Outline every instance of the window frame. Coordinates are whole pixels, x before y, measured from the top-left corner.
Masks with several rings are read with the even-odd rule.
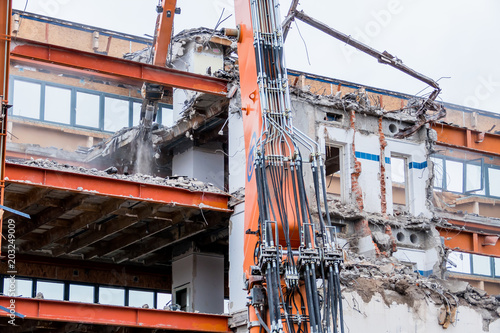
[[[328,181],[327,179],[329,175],[332,175],[336,173],[327,174],[327,169],[326,165],[327,161],[327,148],[333,148],[338,149],[338,153],[339,155],[338,159],[339,165],[339,176],[340,184],[339,182],[340,194],[340,200],[345,203],[346,192],[344,188],[346,183],[347,179],[345,179],[346,175],[345,166],[344,153],[345,145],[339,143],[331,142],[326,142],[324,146],[325,151],[324,152],[324,167],[325,187],[327,190],[328,186]],[[336,195],[336,193],[326,192]]]
[[[478,196],[492,198],[496,198],[500,199],[500,196],[491,195],[490,189],[489,172],[490,169],[500,170],[500,165],[490,164],[485,162],[485,156],[476,159],[468,160],[448,156],[439,154],[436,154],[431,156],[432,159],[440,159],[442,162],[442,182],[441,187],[434,186],[434,189],[438,189],[438,190],[457,194],[461,194],[471,196]],[[462,176],[462,192],[452,191],[448,190],[448,185],[446,180],[447,170],[446,161],[448,160],[463,163]],[[483,177],[482,188],[478,190],[473,190],[467,191],[467,168],[468,162],[477,161],[481,159],[481,173]],[[484,194],[478,193],[473,193],[477,191],[484,191]]]
[[[27,117],[13,114],[13,110],[9,108],[9,116],[21,119],[25,119],[75,128],[79,128],[109,133],[115,132],[105,130],[105,97],[110,98],[128,101],[128,127],[133,127],[133,104],[136,103],[142,104],[142,99],[138,98],[132,97],[94,90],[68,85],[35,79],[28,77],[11,75],[9,81],[10,86],[14,87],[14,82],[19,81],[31,83],[40,84],[40,97],[38,113],[38,118]],[[70,123],[50,121],[45,119],[46,86],[70,90]],[[98,110],[99,123],[99,127],[80,125],[76,123],[76,101],[78,92],[96,95],[99,96],[99,112]],[[173,110],[173,105],[165,103],[159,103],[155,122],[159,124],[163,124],[162,117],[162,110]],[[9,90],[9,100],[14,103],[14,89]]]
[[[172,299],[172,292],[168,292],[167,290],[142,288],[141,287],[125,286],[112,285],[97,283],[91,283],[78,281],[31,277],[25,276],[17,275],[15,280],[22,280],[31,282],[31,295],[22,297],[29,298],[35,298],[37,292],[37,283],[39,282],[60,283],[64,285],[63,301],[70,301],[70,287],[71,285],[90,286],[94,288],[93,302],[88,304],[99,304],[99,287],[110,288],[115,288],[124,290],[124,306],[129,307],[129,294],[131,290],[149,292],[153,293],[153,304],[149,304],[152,308],[159,309],[158,298],[158,294],[170,294]],[[1,283],[0,284],[0,293],[4,293],[4,279],[10,279],[10,275],[6,274],[0,274]],[[79,301],[71,301],[72,302],[79,303]],[[162,310],[164,305],[163,304],[161,308]]]
[[[482,277],[486,277],[496,279],[500,279],[500,265],[497,268],[495,258],[500,263],[500,258],[492,256],[470,252],[458,251],[452,251],[455,253],[459,254],[461,253],[469,255],[469,269],[470,273],[458,272],[450,269],[451,263],[446,266],[447,271],[457,274],[468,275]],[[485,257],[489,259],[489,263],[490,273],[489,275],[476,273],[474,271],[474,256],[480,256]]]
[[[391,183],[392,205],[398,207],[403,207],[407,212],[410,208],[409,201],[410,203],[410,192],[411,188],[410,183],[411,185],[410,178],[411,178],[410,171],[411,156],[405,155],[398,152],[391,152],[389,157],[390,161],[391,173],[390,177]],[[394,203],[394,183],[392,178],[393,166],[394,165],[392,160],[393,158],[402,159],[404,162],[404,180],[403,184],[406,186],[404,187],[405,193],[405,204]],[[395,183],[400,184],[399,181]]]

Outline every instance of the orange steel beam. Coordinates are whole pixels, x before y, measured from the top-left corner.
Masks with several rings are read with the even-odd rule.
[[[176,0],[162,0],[162,5],[163,11],[159,14],[155,36],[154,58],[153,63],[154,65],[163,67],[166,65],[166,61],[172,33],[174,17],[176,5]]]
[[[442,228],[438,228],[441,236],[443,237],[445,246],[451,249],[457,249],[461,251],[475,254],[488,255],[500,257],[500,241],[498,241],[496,245],[483,245],[487,236],[500,234],[500,232],[489,234],[482,233],[465,230],[461,230]]]
[[[241,103],[243,118],[244,137],[245,141],[246,162],[245,177],[246,181],[245,188],[246,189],[245,204],[244,230],[258,230],[258,217],[259,213],[257,199],[257,186],[253,164],[256,144],[261,135],[262,113],[260,105],[260,101],[255,53],[252,22],[251,18],[250,1],[246,0],[235,0],[235,16],[236,22],[239,26],[240,37],[238,41],[238,48],[240,79]],[[254,265],[254,251],[258,238],[256,234],[246,233],[244,239],[244,271],[247,277],[250,275],[251,266]]]
[[[484,153],[492,154],[500,156],[500,135],[481,132],[459,127],[452,126],[440,123],[433,123],[432,128],[437,131],[438,137],[437,143],[444,145],[457,148],[462,148],[479,152]]]
[[[47,169],[10,163],[6,163],[6,183],[27,183],[31,186],[55,188],[80,193],[84,190],[90,194],[160,203],[192,208],[226,212],[232,212],[228,207],[228,201],[229,195],[207,192],[195,192],[180,188],[171,187],[130,181],[85,174],[75,173],[57,170]]]
[[[8,309],[12,299],[15,303],[15,312],[25,316],[25,318],[46,321],[75,322],[88,324],[122,326],[184,331],[223,333],[229,332],[227,316],[174,311],[112,306],[71,302],[0,296],[0,305]],[[0,316],[6,317],[10,314],[0,310]]]
[[[0,134],[0,204],[4,205],[5,187],[5,162],[7,135],[7,119],[9,78],[10,56],[11,27],[12,7],[12,2],[9,0],[0,0],[0,83],[1,105]],[[3,210],[1,210],[0,217],[0,246],[1,246],[3,218]]]
[[[176,88],[192,90],[222,96],[226,96],[227,92],[227,80],[166,68],[98,54],[68,48],[19,38],[16,38],[15,46],[11,48],[11,59],[18,62],[23,62],[23,60],[33,60],[40,63],[40,66],[47,64],[51,66],[55,65],[80,70],[87,70],[89,75],[95,76],[98,74],[110,75],[121,79],[125,79],[132,83],[142,84],[143,82],[147,82]]]

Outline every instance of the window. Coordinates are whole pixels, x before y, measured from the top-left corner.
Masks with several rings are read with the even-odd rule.
[[[327,146],[325,148],[325,166],[326,182],[327,192],[333,194],[341,195],[342,182],[341,175],[341,147]]]
[[[447,266],[448,270],[454,272],[462,273],[467,274],[471,274],[471,261],[470,254],[466,253],[456,252],[455,251],[450,253],[448,258],[450,263]]]
[[[116,305],[121,306],[125,305],[125,290],[121,288],[105,287],[100,286],[99,289],[99,304],[112,305]]]
[[[446,180],[445,178],[446,183],[446,187],[448,191],[455,192],[463,192],[463,179],[464,167],[462,162],[451,160],[446,160]]]
[[[407,202],[407,193],[406,189],[407,177],[407,163],[406,158],[398,156],[391,156],[391,171],[392,189],[392,193],[393,203],[397,205],[401,205],[406,206]]]
[[[139,125],[141,103],[140,99],[116,95],[69,86],[18,77],[11,77],[11,93],[10,100],[14,103],[9,112],[13,115],[43,121],[53,122],[73,126],[79,126],[109,132],[114,132],[126,127]],[[156,122],[164,125],[171,126],[173,122],[172,106],[159,103]]]
[[[481,255],[477,255],[473,254],[472,257],[472,264],[473,274],[491,276],[492,274],[490,257]]]
[[[71,89],[68,89],[50,86],[45,86],[44,120],[49,121],[67,124],[70,124],[71,119]]]
[[[489,194],[492,196],[500,197],[500,185],[499,187],[500,181],[500,168],[488,168],[488,176],[489,190]]]
[[[494,258],[495,275],[495,277],[500,277],[500,258]]]
[[[171,303],[171,298],[172,300],[171,294],[167,293],[162,293],[158,292],[157,295],[157,303],[156,308],[159,309],[164,309],[164,307]]]
[[[120,287],[97,285],[74,283],[69,281],[49,280],[39,280],[36,278],[22,277],[18,277],[11,279],[9,275],[0,275],[0,279],[3,279],[3,285],[0,283],[0,289],[5,295],[9,295],[11,283],[14,283],[14,294],[18,297],[35,297],[39,291],[43,294],[44,299],[62,300],[86,303],[98,303],[102,304],[123,306],[126,304],[125,300],[128,299],[127,306],[137,307],[141,307],[146,303],[151,308],[163,309],[167,304],[171,303],[171,294],[164,291],[154,290],[141,290],[124,287]],[[188,287],[183,286],[183,287],[186,291]],[[37,286],[34,291],[33,286]]]
[[[100,99],[99,95],[86,93],[78,91],[76,94],[76,117],[75,124],[78,125],[89,127],[99,128],[100,108]]]
[[[127,305],[134,307],[142,307],[146,304],[147,304],[149,308],[155,307],[154,306],[154,292],[147,291],[133,290],[129,290],[129,304]]]
[[[41,85],[42,84],[30,82],[25,81],[15,80],[13,86],[13,96],[12,100],[13,104],[13,115],[36,119],[40,118]]]
[[[460,193],[468,195],[478,195],[485,196],[500,197],[500,187],[495,185],[500,183],[500,165],[486,164],[484,158],[480,158],[465,160],[454,158],[449,158],[445,156],[435,156],[431,158],[434,165],[434,185],[435,189],[440,189],[451,192]]]
[[[140,103],[134,102],[133,105],[133,115],[132,126],[136,126],[139,125],[140,121],[140,116],[142,104]]]
[[[129,125],[129,101],[127,100],[113,98],[109,97],[105,97],[105,104],[104,115],[105,113],[104,122],[104,130],[106,131],[115,132]]]
[[[69,289],[69,301],[88,303],[94,303],[94,287],[95,286],[70,284]]]
[[[170,107],[166,106],[162,106],[159,113],[160,117],[161,118],[156,121],[159,122],[163,125],[167,127],[172,127],[174,124],[174,118],[173,109]]]
[[[13,281],[15,288],[14,295],[18,297],[32,297],[32,289],[33,283],[31,280],[21,279],[16,277],[14,280],[9,277],[5,277],[7,278],[4,278],[3,291],[5,295],[8,295],[11,289],[10,290],[10,285]]]
[[[497,258],[484,255],[472,254],[453,251],[449,254],[447,268],[450,272],[454,272],[459,273],[485,276],[492,277],[500,277],[500,258]]]
[[[36,295],[38,295],[38,293],[42,293],[44,298],[45,299],[60,300],[64,300],[64,284],[59,282],[37,281],[36,288]]]
[[[465,164],[465,192],[474,192],[477,194],[484,194],[483,169],[484,169],[483,164],[483,159],[479,159],[477,160],[467,161]]]

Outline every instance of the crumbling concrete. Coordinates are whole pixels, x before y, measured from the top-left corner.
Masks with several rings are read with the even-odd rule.
[[[444,328],[448,328],[450,332],[497,332],[500,328],[500,323],[498,311],[500,303],[495,297],[487,295],[485,291],[474,288],[461,281],[449,281],[437,279],[429,279],[412,272],[411,268],[392,257],[386,257],[374,259],[349,254],[346,258],[344,268],[341,272],[341,280],[343,287],[343,296],[345,324],[351,332],[365,331],[376,332],[439,332]],[[443,310],[445,315],[440,319]]]
[[[33,159],[29,160],[8,160],[7,162],[47,169],[83,174],[116,179],[150,184],[180,188],[186,189],[192,191],[197,191],[217,193],[226,193],[213,185],[213,184],[201,182],[194,178],[180,177],[175,176],[163,178],[161,177],[157,177],[136,173],[138,174],[127,175],[104,171],[93,168],[89,169],[82,167],[75,166],[67,164],[63,164],[45,159]]]

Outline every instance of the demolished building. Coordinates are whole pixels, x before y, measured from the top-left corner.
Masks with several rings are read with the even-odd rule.
[[[138,174],[136,144],[141,134],[138,124],[141,99],[140,86],[80,70],[76,72],[27,61],[26,39],[54,44],[86,52],[101,53],[147,63],[150,40],[25,13],[13,13],[25,21],[16,34],[11,73],[11,101],[5,205],[31,215],[31,221],[6,213],[3,224],[10,218],[19,220],[16,287],[20,314],[26,315],[25,330],[102,331],[123,327],[148,332],[156,329],[219,332],[247,330],[245,314],[247,295],[242,277],[244,192],[247,155],[244,148],[235,39],[207,29],[193,29],[174,37],[171,66],[197,75],[203,75],[228,84],[227,92],[219,95],[169,88],[161,102],[153,131],[150,174]],[[421,121],[414,114],[423,100],[412,96],[290,70],[294,125],[318,141],[325,158],[329,211],[347,258],[342,275],[346,327],[353,331],[376,327],[382,317],[389,318],[381,331],[401,329],[432,332],[447,328],[457,331],[498,331],[500,302],[493,296],[500,294],[500,211],[496,206],[500,196],[495,186],[500,176],[499,135],[494,130],[500,119],[497,114],[444,103],[446,118],[420,126],[413,134],[401,138],[398,134]],[[3,288],[4,295],[11,280],[5,268]],[[182,312],[163,310],[171,298],[171,309],[181,308]],[[227,316],[207,315],[224,313],[223,300],[227,299]],[[59,36],[74,36],[71,43]],[[2,322],[5,332],[13,328]],[[86,312],[97,314],[87,318]]]

